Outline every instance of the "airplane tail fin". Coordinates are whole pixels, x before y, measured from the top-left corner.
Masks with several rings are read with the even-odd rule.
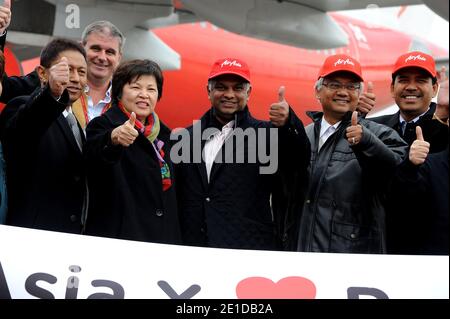
[[[413,35],[423,37],[428,34],[430,34],[434,19],[436,18],[436,14],[427,7],[423,5],[416,5],[412,6],[404,6],[397,8],[396,23],[397,24],[394,28],[403,32]]]
[[[354,15],[355,18],[363,16],[367,24],[380,25],[387,28],[397,30],[412,35],[424,35],[428,34],[435,18],[436,14],[424,5],[408,5],[410,6],[392,7],[385,7],[381,8],[376,6],[361,10],[351,10],[354,12],[350,16]]]
[[[427,6],[423,5],[412,5],[397,7],[385,7],[381,8],[376,6],[372,6],[362,10],[340,11],[345,15],[359,19],[363,18],[367,25],[382,26],[386,28],[396,30],[410,35],[413,39],[409,50],[413,51],[418,50],[434,55],[431,51],[435,48],[430,48],[429,43],[435,44],[441,48],[445,48],[448,52],[448,22],[439,16]]]

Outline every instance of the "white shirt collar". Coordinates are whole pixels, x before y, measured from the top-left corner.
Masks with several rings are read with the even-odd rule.
[[[227,123],[227,124],[223,126],[222,131],[224,131],[228,129],[232,129],[234,127],[234,123],[235,121],[233,120]]]
[[[325,119],[323,115],[321,122],[321,128],[319,138],[323,136],[328,130],[331,127],[333,127],[333,131],[335,131],[338,127],[340,125],[341,121],[338,122],[333,125],[329,124]]]
[[[411,121],[408,122],[404,119],[401,113],[400,114],[400,118],[399,116],[400,122],[400,123],[402,126],[404,122],[407,122],[407,123],[412,122],[416,123],[420,118],[422,116],[426,113],[428,112],[429,108],[428,106],[428,109],[424,112],[415,118]]]
[[[62,112],[64,113],[62,113],[65,118],[66,118],[69,113],[72,113],[73,114],[72,108],[73,107],[69,106]]]
[[[110,99],[111,97],[112,83],[111,81],[105,95],[105,100]],[[87,96],[90,90],[90,88],[88,84],[86,84],[84,92],[85,94],[86,92]]]

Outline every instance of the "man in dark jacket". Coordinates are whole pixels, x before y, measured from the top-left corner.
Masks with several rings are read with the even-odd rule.
[[[408,243],[404,248],[403,253],[416,254],[449,255],[449,249],[449,151],[448,147],[443,151],[429,155],[430,143],[424,140],[420,126],[416,126],[417,138],[410,147],[409,158],[400,165],[393,183],[392,192],[400,202],[408,202],[413,198],[416,205],[421,204],[428,209],[421,211],[416,210],[408,211],[397,211],[398,217],[405,222],[404,227],[399,227],[394,230],[397,238],[403,237]],[[414,220],[416,227],[411,230],[408,221]]]
[[[71,104],[79,98],[85,86],[87,69],[85,51],[78,43],[65,39],[54,39],[42,51],[40,65],[37,70],[43,87],[38,89],[30,96],[21,96],[10,101],[0,116],[0,131],[7,167],[8,202],[9,208],[6,222],[10,225],[74,233],[81,233],[82,223],[87,207],[87,191],[83,158],[81,149],[84,142],[84,136],[71,111]]]
[[[446,81],[445,71],[440,73],[436,72],[434,58],[422,52],[416,51],[404,54],[397,59],[392,74],[391,92],[399,108],[398,113],[369,119],[378,123],[386,125],[397,131],[410,146],[416,139],[416,126],[421,127],[425,141],[430,142],[430,153],[442,152],[448,145],[448,127],[444,124],[448,117],[448,80]],[[416,218],[405,218],[405,214],[416,215],[428,212],[430,208],[422,201],[412,200],[406,189],[394,189],[388,195],[386,207],[387,249],[388,253],[403,254],[413,253],[414,247],[412,243],[418,235],[415,230],[420,228],[421,221]],[[439,84],[441,84],[437,104],[430,101],[438,94]]]
[[[359,62],[348,55],[335,55],[327,58],[319,72],[319,78],[316,84],[316,96],[322,105],[323,112],[309,112],[314,122],[306,127],[306,132],[311,143],[312,153],[309,175],[309,184],[300,223],[298,250],[303,251],[352,253],[384,253],[384,212],[382,199],[388,184],[388,178],[406,155],[407,145],[394,130],[382,125],[357,117],[356,109],[359,97],[363,89],[363,79]]]
[[[284,99],[284,87],[280,88],[278,102],[271,105],[270,112],[270,122],[258,120],[251,116],[247,104],[251,91],[250,72],[246,62],[233,58],[216,60],[210,73],[207,90],[212,107],[200,120],[186,131],[178,134],[185,137],[172,148],[172,160],[177,163],[176,168],[177,191],[183,239],[185,244],[199,246],[245,249],[262,249],[275,250],[292,248],[292,237],[290,232],[297,229],[294,225],[298,218],[288,208],[288,203],[295,200],[301,196],[301,187],[297,187],[305,177],[305,171],[309,161],[310,147],[302,124]],[[181,144],[181,153],[177,152]],[[175,159],[180,154],[180,160]]]

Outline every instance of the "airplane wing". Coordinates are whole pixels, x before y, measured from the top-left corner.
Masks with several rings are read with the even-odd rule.
[[[248,35],[262,39],[309,49],[324,49],[342,47],[348,44],[347,35],[326,12],[333,11],[360,9],[375,5],[380,7],[413,4],[426,4],[438,12],[448,20],[449,2],[440,0],[344,0],[250,0],[246,1],[236,0],[180,0],[182,4],[197,15],[227,30],[240,34]]]
[[[147,31],[152,28],[171,25],[191,21],[207,20],[221,28],[240,34],[289,45],[310,49],[325,49],[342,47],[348,45],[348,36],[327,12],[365,8],[370,5],[376,5],[382,7],[424,3],[448,20],[449,2],[440,0],[232,0],[78,0],[75,5],[73,0],[21,0],[13,3],[13,19],[10,29],[19,33],[10,33],[8,41],[31,44],[31,39],[40,39],[38,45],[47,42],[45,36],[59,36],[79,38],[84,27],[91,22],[102,18],[109,20],[119,27],[128,39],[125,49],[125,56],[136,58],[154,58],[164,69],[178,69],[180,65],[180,56],[163,42],[152,32]],[[27,33],[40,33],[42,37],[26,37]],[[53,16],[53,18],[34,19],[37,14],[41,17]],[[149,52],[153,53],[150,57]]]

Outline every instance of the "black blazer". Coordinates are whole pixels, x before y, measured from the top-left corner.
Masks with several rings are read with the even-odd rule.
[[[162,191],[161,169],[155,152],[152,145],[144,135],[140,134],[132,145],[126,148],[121,146],[115,146],[110,143],[112,130],[126,122],[127,118],[115,104],[110,110],[88,123],[87,130],[87,142],[85,150],[88,163],[88,174],[90,194],[90,207],[86,225],[86,234],[107,237],[150,242],[169,243],[177,244],[181,242],[181,236],[176,201],[175,184],[166,191]],[[165,154],[164,159],[169,165],[173,181],[174,174],[170,158],[170,130],[161,122],[161,128],[158,138],[165,143],[163,149]]]
[[[446,148],[448,144],[448,127],[436,120],[432,119],[434,113],[437,105],[434,102],[430,104],[430,109],[425,114],[420,117],[418,121],[403,134],[403,133],[400,127],[400,112],[391,115],[387,115],[368,119],[378,123],[383,124],[396,130],[399,134],[408,144],[410,146],[416,138],[415,128],[417,125],[421,126],[425,140],[430,143],[430,153],[440,152]]]
[[[235,114],[235,126],[243,130],[255,129],[256,135],[254,144],[248,138],[240,142],[239,149],[234,142],[230,154],[234,156],[240,154],[247,160],[243,163],[215,162],[212,167],[209,184],[207,178],[206,166],[203,160],[197,163],[192,158],[201,154],[195,154],[194,144],[199,142],[195,138],[197,127],[202,134],[208,128],[215,127],[221,129],[221,125],[216,120],[212,109],[203,115],[200,122],[188,128],[189,141],[181,151],[187,158],[191,157],[189,162],[182,162],[176,165],[178,187],[177,192],[183,238],[183,242],[188,245],[225,248],[277,250],[291,249],[297,238],[299,211],[293,207],[294,201],[302,202],[302,192],[295,193],[293,183],[304,181],[310,154],[310,146],[302,123],[291,109],[289,121],[284,127],[277,129],[279,135],[277,140],[258,139],[261,133],[269,137],[269,131],[272,127],[271,123],[253,118],[247,108]],[[260,168],[267,165],[258,158],[254,164],[249,158],[249,154],[260,146],[255,145],[257,140],[266,142],[266,152],[268,152],[270,143],[277,144],[277,159],[279,164],[275,173],[261,174]],[[201,149],[206,145],[202,139]],[[230,137],[228,142],[235,138]]]
[[[407,159],[399,166],[393,186],[392,190],[400,202],[407,202],[414,198],[416,205],[420,204],[426,209],[420,210],[410,210],[404,211],[400,210],[396,212],[399,227],[393,230],[394,241],[391,248],[395,253],[397,248],[400,253],[417,254],[426,254],[449,255],[449,151],[448,146],[444,151],[433,154],[429,154],[425,161],[422,165],[414,165]]]
[[[39,78],[37,72],[33,71],[25,76],[13,76],[9,77],[5,74],[3,75],[2,82],[3,91],[0,97],[0,102],[4,103],[8,103],[14,98],[21,96],[27,96],[33,93],[36,89],[40,87],[40,83]]]
[[[9,207],[7,222],[10,225],[74,233],[80,233],[85,196],[87,195],[83,156],[69,127],[62,113],[66,107],[69,97],[66,90],[59,102],[52,97],[49,88],[35,90],[32,96],[13,99],[6,107],[0,117],[0,135],[3,146],[7,169],[7,179]]]
[[[424,237],[416,232],[418,220],[412,216],[428,215],[434,214],[431,206],[427,203],[419,196],[413,196],[408,192],[407,188],[401,187],[394,183],[390,188],[387,194],[386,205],[386,244],[388,253],[399,254],[414,254],[418,252],[416,239]],[[369,119],[382,124],[383,124],[395,129],[410,146],[416,138],[415,126],[421,126],[425,140],[430,143],[430,154],[440,152],[448,148],[448,127],[436,120],[431,119],[436,109],[436,103],[431,103],[430,108],[414,125],[408,128],[404,135],[401,131],[399,118],[400,112],[394,114]],[[448,192],[444,192],[445,196],[448,196]],[[423,219],[418,222],[423,224]],[[444,177],[446,172],[443,172]],[[445,178],[448,178],[448,173]]]

